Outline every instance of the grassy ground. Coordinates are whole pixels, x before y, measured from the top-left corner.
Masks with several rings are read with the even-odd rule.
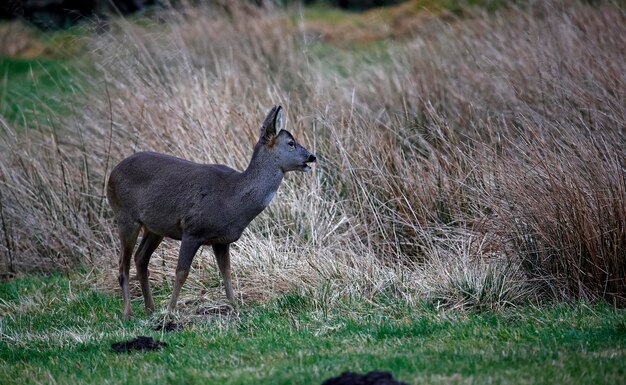
[[[0,285],[0,384],[54,383],[127,384],[133,383],[318,384],[324,379],[348,371],[390,370],[401,380],[414,384],[514,384],[530,383],[537,384],[622,384],[626,375],[623,364],[626,352],[626,312],[601,305],[591,307],[583,304],[515,308],[496,313],[441,312],[426,304],[416,307],[377,299],[377,305],[360,301],[342,303],[330,310],[298,294],[284,294],[267,304],[243,305],[237,317],[216,316],[196,317],[181,331],[167,333],[152,331],[152,322],[140,309],[141,303],[135,303],[136,318],[125,323],[120,319],[120,298],[84,285],[76,278],[30,276]],[[144,353],[120,354],[111,351],[111,343],[145,334],[169,343],[162,351]],[[162,306],[166,298],[163,292],[158,298]]]
[[[75,93],[81,93],[81,81],[85,71],[89,66],[84,54],[85,46],[83,40],[87,34],[85,27],[77,26],[63,31],[43,32],[16,22],[0,22],[0,116],[11,124],[32,128],[49,125],[50,118],[55,121],[70,114],[72,103],[76,101]]]
[[[64,59],[39,58],[33,59],[0,57],[0,90],[0,115],[5,117],[10,122],[14,122],[21,126],[34,128],[40,123],[45,122],[46,117],[64,115],[69,113],[68,103],[64,101],[67,95],[76,92],[76,79],[72,74],[71,62]]]

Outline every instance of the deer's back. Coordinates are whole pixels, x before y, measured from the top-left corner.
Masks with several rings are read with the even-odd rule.
[[[204,211],[208,206],[214,212],[228,212],[228,208],[224,206],[227,197],[231,194],[239,172],[222,165],[204,165],[167,155],[150,152],[139,152],[125,159],[112,170],[107,187],[107,196],[119,222],[126,220],[139,222],[155,233],[178,239],[182,236],[183,228],[195,225],[206,227],[214,226],[211,218],[205,218]],[[217,224],[224,219],[215,217],[213,221]],[[208,223],[196,224],[192,223],[200,219]]]

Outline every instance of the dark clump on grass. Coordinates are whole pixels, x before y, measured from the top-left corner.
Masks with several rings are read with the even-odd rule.
[[[151,337],[143,336],[139,336],[132,340],[114,343],[111,346],[112,350],[119,353],[129,353],[133,351],[147,351],[158,350],[167,345],[168,344],[164,342],[156,341]]]
[[[329,379],[322,383],[322,385],[409,385],[406,383],[394,380],[392,374],[388,372],[372,371],[365,374],[361,374],[349,372],[343,372],[340,376]]]
[[[153,326],[151,330],[158,331],[167,331],[165,332],[179,331],[183,329],[183,325],[182,324],[171,321],[167,321],[167,322],[158,324]]]

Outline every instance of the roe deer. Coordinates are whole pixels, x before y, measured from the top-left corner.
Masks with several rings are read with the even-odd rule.
[[[128,281],[131,255],[140,230],[145,231],[134,258],[144,300],[145,309],[150,314],[155,308],[148,281],[148,265],[150,257],[165,236],[181,241],[172,296],[168,306],[168,312],[174,310],[182,286],[187,278],[194,255],[202,245],[211,245],[215,254],[225,289],[227,299],[235,306],[235,300],[232,289],[229,245],[238,240],[246,226],[272,201],[286,171],[308,171],[312,168],[307,163],[316,162],[316,157],[297,142],[287,130],[276,131],[282,127],[281,106],[274,106],[266,117],[261,127],[259,140],[255,146],[249,165],[243,173],[223,165],[195,163],[171,156],[150,152],[141,152],[130,156],[119,163],[111,172],[107,188],[107,196],[117,222],[121,245],[119,265],[119,278],[124,304],[124,319],[132,316]]]

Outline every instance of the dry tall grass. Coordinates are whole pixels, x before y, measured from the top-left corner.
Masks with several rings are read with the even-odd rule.
[[[377,60],[359,60],[356,55],[336,55],[330,64],[311,53],[318,43],[306,40],[301,24],[289,22],[284,13],[232,8],[226,15],[203,9],[176,15],[165,25],[145,28],[123,21],[91,43],[98,70],[93,92],[76,105],[77,114],[60,128],[29,135],[15,134],[5,123],[1,146],[6,154],[0,164],[0,246],[6,267],[14,270],[85,265],[104,273],[100,282],[114,288],[118,244],[102,189],[106,174],[117,161],[137,150],[158,150],[197,161],[222,163],[242,169],[247,165],[263,114],[275,102],[286,107],[288,129],[318,155],[319,162],[312,174],[288,176],[271,206],[247,229],[234,251],[235,288],[245,301],[263,299],[286,289],[309,294],[322,306],[331,306],[338,298],[393,296],[412,302],[426,300],[446,306],[493,308],[548,295],[558,299],[603,298],[626,305],[626,104],[624,100],[626,31],[625,14],[614,6],[561,5],[550,1],[524,10],[509,10],[450,23],[433,23],[434,31],[368,54]],[[197,256],[188,288],[190,295],[220,296],[219,280],[211,254],[207,249]],[[177,251],[177,242],[168,242],[157,251],[151,264],[153,284],[169,285]]]

